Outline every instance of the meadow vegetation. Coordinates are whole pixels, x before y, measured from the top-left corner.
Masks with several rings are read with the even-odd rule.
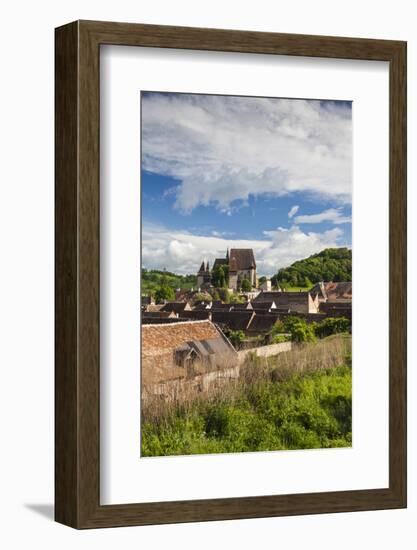
[[[346,334],[338,334],[313,342],[297,343],[292,351],[267,358],[260,358],[250,353],[242,367],[239,379],[206,393],[177,402],[146,401],[142,408],[142,456],[156,456],[300,449],[350,447],[352,439],[351,430],[351,336]]]
[[[174,297],[174,291],[179,288],[185,290],[189,290],[192,288],[196,288],[197,284],[197,277],[194,275],[180,275],[164,270],[150,270],[143,268],[141,274],[141,294],[145,296],[151,295],[155,297],[155,293],[162,288],[165,289],[167,288],[172,290],[172,294]],[[165,298],[169,300],[174,298]]]

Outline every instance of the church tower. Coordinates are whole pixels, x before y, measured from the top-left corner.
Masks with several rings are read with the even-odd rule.
[[[197,274],[197,287],[200,288],[203,284],[205,282],[206,272],[206,265],[204,261],[203,261]]]
[[[231,258],[229,262],[229,282],[228,287],[233,290],[237,290],[238,284],[238,277],[237,262],[235,257],[231,257]]]

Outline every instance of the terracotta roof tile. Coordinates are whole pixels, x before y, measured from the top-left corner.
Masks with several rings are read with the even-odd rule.
[[[217,328],[209,321],[204,320],[202,321],[187,321],[180,323],[174,323],[159,325],[155,324],[142,326],[142,355],[148,355],[157,354],[164,350],[173,350],[189,341],[196,340],[202,340],[221,337]]]

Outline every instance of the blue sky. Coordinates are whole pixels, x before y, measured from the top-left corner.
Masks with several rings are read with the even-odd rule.
[[[254,248],[260,274],[270,275],[296,260],[317,252],[328,246],[351,246],[351,189],[352,153],[351,102],[346,102],[156,93],[142,93],[142,165],[141,169],[142,201],[142,256],[144,268],[164,268],[181,273],[195,272],[203,259],[213,261],[215,257],[224,255],[226,248],[249,246]]]

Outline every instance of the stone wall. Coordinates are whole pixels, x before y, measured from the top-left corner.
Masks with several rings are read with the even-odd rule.
[[[239,363],[243,363],[247,355],[251,353],[255,353],[259,357],[267,357],[279,354],[279,353],[291,351],[292,347],[292,342],[282,342],[282,343],[267,345],[245,350],[238,351]]]

